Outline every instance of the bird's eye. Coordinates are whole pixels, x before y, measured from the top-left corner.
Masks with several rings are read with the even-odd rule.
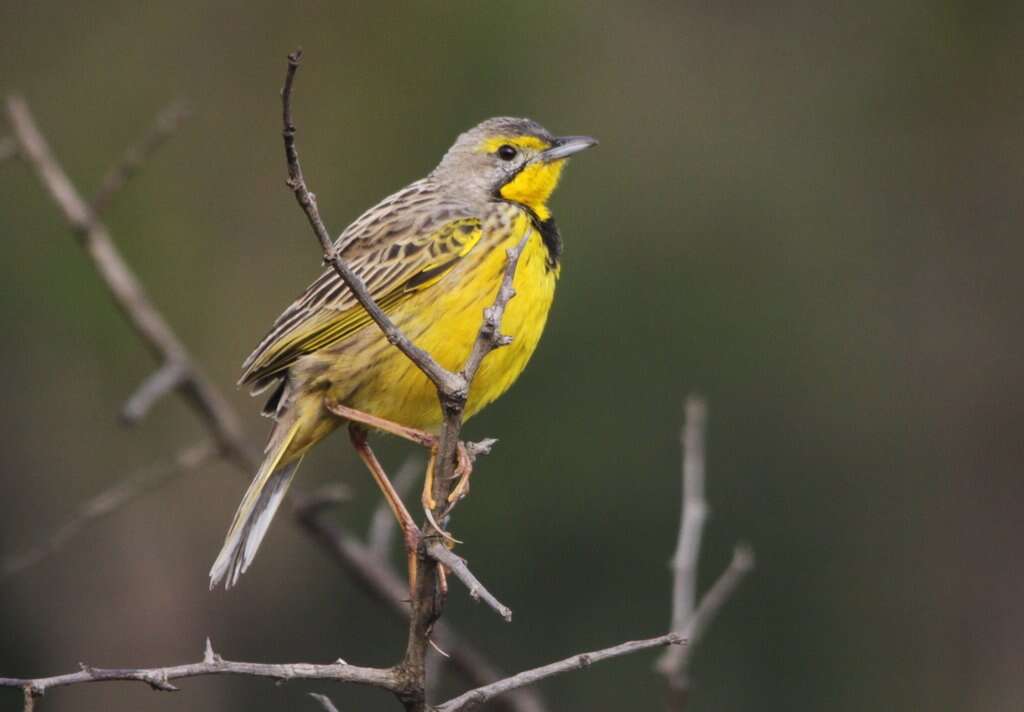
[[[513,160],[516,157],[517,153],[516,149],[512,146],[507,144],[498,147],[497,154],[502,160],[509,161]]]

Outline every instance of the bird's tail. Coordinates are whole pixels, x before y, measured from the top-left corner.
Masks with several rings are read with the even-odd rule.
[[[210,571],[210,589],[215,588],[223,579],[225,588],[231,588],[250,565],[302,459],[301,455],[281,464],[299,429],[300,421],[296,419],[285,427],[278,426],[271,436],[264,460],[244,496],[226,536],[223,546]]]

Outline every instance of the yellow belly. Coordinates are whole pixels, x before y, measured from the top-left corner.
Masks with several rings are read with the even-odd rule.
[[[464,365],[480,328],[484,310],[494,302],[506,260],[506,249],[515,245],[527,229],[534,231],[521,255],[514,281],[516,294],[506,307],[501,332],[512,337],[512,344],[493,351],[484,359],[471,387],[465,415],[467,419],[505,392],[521,374],[539,342],[554,295],[558,269],[547,265],[548,254],[539,233],[531,227],[528,219],[520,213],[508,237],[491,245],[480,245],[438,283],[412,296],[391,315],[399,329],[447,369],[456,370]],[[443,421],[435,387],[413,363],[386,341],[375,325],[369,325],[335,347],[304,357],[292,369],[293,382],[299,391],[294,404],[303,411],[299,416],[305,425],[290,454],[297,455],[335,428],[339,422],[321,409],[324,396],[349,406],[404,425],[436,432]]]

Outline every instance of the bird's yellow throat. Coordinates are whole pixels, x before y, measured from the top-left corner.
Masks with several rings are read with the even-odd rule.
[[[543,222],[552,216],[547,202],[559,182],[565,162],[563,159],[549,162],[531,162],[515,175],[513,179],[500,188],[499,194],[506,200],[526,206]]]

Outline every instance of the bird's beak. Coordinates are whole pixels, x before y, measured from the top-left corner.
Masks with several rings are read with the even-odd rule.
[[[542,152],[539,157],[543,162],[550,162],[567,158],[572,155],[597,144],[597,140],[591,137],[585,136],[568,136],[555,139],[552,147]]]

